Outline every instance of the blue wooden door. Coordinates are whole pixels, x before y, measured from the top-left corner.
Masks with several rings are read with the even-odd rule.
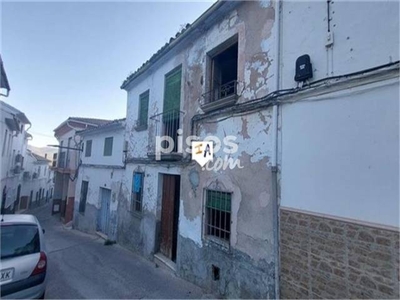
[[[111,190],[103,188],[100,188],[100,197],[101,205],[98,217],[98,230],[107,235],[108,235],[108,229],[110,206],[111,194]]]

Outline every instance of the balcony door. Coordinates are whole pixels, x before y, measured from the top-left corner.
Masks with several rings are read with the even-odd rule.
[[[180,125],[180,111],[181,89],[181,67],[178,67],[166,75],[165,78],[164,101],[163,108],[162,127],[163,125],[162,134],[168,136],[172,138],[174,142],[174,147],[173,152],[177,152],[177,135],[178,137],[177,131]]]

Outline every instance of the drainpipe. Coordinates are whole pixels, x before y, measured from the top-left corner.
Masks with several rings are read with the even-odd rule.
[[[272,123],[273,145],[271,163],[272,176],[271,185],[273,213],[273,233],[275,246],[274,248],[275,270],[275,298],[280,299],[280,260],[279,237],[279,217],[278,194],[278,168],[277,164],[278,156],[278,105],[274,105],[272,113]],[[275,36],[275,63],[275,90],[278,91],[280,87],[280,16],[281,2],[280,0],[276,0],[275,15],[275,28],[274,32]]]

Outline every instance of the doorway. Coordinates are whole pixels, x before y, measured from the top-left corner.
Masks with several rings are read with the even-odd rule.
[[[174,262],[176,261],[177,251],[178,224],[179,218],[180,189],[180,175],[171,175],[163,174],[162,177],[162,190],[161,217],[161,231],[160,252],[165,256]]]
[[[100,188],[100,199],[101,207],[98,213],[98,219],[97,230],[103,233],[103,234],[108,235],[108,227],[110,211],[111,190],[109,189],[104,188]]]

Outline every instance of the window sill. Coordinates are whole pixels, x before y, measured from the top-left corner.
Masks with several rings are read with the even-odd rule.
[[[142,212],[138,212],[138,211],[131,210],[130,212],[132,216],[138,219],[142,219],[143,215]]]
[[[135,131],[144,131],[148,129],[148,125],[146,124],[142,124],[144,125],[138,125],[134,127]]]
[[[221,250],[226,252],[230,252],[230,242],[228,241],[222,240],[218,238],[211,236],[205,236],[203,239],[206,245],[208,245],[212,247],[216,247]]]
[[[219,109],[227,107],[232,106],[236,103],[238,99],[238,95],[234,94],[214,101],[205,104],[201,104],[201,108],[204,112],[208,112]]]

